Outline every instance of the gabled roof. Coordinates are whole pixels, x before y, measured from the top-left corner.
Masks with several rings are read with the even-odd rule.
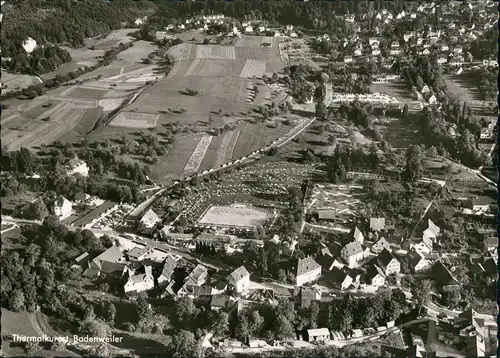
[[[386,249],[390,251],[390,245],[388,241],[383,237],[380,238],[380,239],[375,242],[372,246],[372,250],[375,246],[376,249]]]
[[[297,275],[295,276],[300,276],[306,274],[315,270],[318,268],[322,268],[321,267],[312,257],[307,257],[298,261],[297,270]]]
[[[330,334],[330,331],[326,328],[319,328],[315,329],[311,329],[307,330],[307,333],[309,337],[328,336],[329,338]]]
[[[477,197],[479,198],[475,198],[471,199],[472,206],[473,205],[489,205],[490,203],[490,198],[486,197]]]
[[[441,286],[456,285],[458,285],[458,281],[454,278],[452,274],[444,265],[441,261],[436,261],[432,268],[432,272],[434,280]]]
[[[90,253],[86,252],[83,253],[74,259],[78,263],[82,261],[87,258],[88,258],[89,254]]]
[[[331,271],[331,276],[334,282],[340,285],[344,282],[348,275],[345,271],[336,267],[334,267]]]
[[[428,220],[428,229],[429,229],[436,235],[438,235],[440,232],[440,228],[436,225],[429,219]]]
[[[370,265],[367,269],[366,273],[370,280],[374,279],[377,275],[379,275],[385,278],[385,275],[381,269],[376,265]]]
[[[145,254],[151,250],[152,249],[146,246],[147,247],[135,247],[128,252],[127,255],[129,258],[133,258],[136,259]]]
[[[387,267],[390,263],[393,260],[397,260],[391,252],[385,249],[377,256],[376,260],[379,265],[383,268]]]
[[[167,278],[168,279],[170,279],[175,270],[175,269],[177,266],[177,261],[172,257],[169,255],[164,261],[161,275]]]
[[[231,282],[232,281],[236,283],[248,276],[249,276],[249,273],[244,266],[240,266],[240,267],[236,269],[227,277],[227,281]]]
[[[361,243],[364,241],[364,236],[358,228],[356,227],[354,231],[354,232],[353,236],[355,240]]]
[[[142,217],[140,220],[141,222],[154,223],[154,222],[159,220],[159,218],[157,214],[151,209],[149,209]]]
[[[58,196],[55,200],[54,205],[57,207],[61,207],[63,206],[65,202],[69,202],[70,203],[67,199],[61,196]]]
[[[350,243],[346,244],[343,249],[346,253],[347,251],[348,256],[352,256],[363,252],[363,249],[361,245],[358,241],[354,241]]]
[[[370,218],[370,228],[372,231],[376,231],[383,230],[385,227],[385,218]]]
[[[406,257],[409,265],[414,268],[415,267],[423,260],[425,260],[425,258],[417,251],[413,249],[409,251]]]
[[[208,271],[206,267],[202,265],[198,264],[194,269],[189,275],[189,277],[194,279],[194,280],[198,281],[208,274]]]
[[[320,209],[319,211],[318,209],[318,214],[319,220],[331,220],[335,219],[336,215],[336,211],[334,210],[324,209]]]
[[[65,167],[72,170],[82,165],[86,163],[82,160],[76,157],[75,157],[71,159],[66,163]]]
[[[123,254],[122,253],[118,247],[113,245],[105,251],[93,259],[93,261],[100,269],[101,267],[103,262],[117,263],[118,262],[123,258]]]

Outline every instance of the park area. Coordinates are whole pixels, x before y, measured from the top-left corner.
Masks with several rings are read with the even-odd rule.
[[[269,215],[267,211],[263,209],[259,209],[242,205],[235,204],[230,206],[212,206],[207,210],[198,222],[199,225],[245,228],[253,228],[264,224]]]

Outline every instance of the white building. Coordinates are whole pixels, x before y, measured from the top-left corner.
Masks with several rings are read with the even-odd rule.
[[[54,205],[54,215],[57,217],[61,220],[62,220],[68,217],[72,214],[72,204],[70,201],[63,197],[59,197],[55,200]]]
[[[79,174],[85,177],[87,177],[89,173],[89,168],[86,163],[86,162],[76,157],[72,159],[68,161],[68,162],[65,166],[67,176],[68,175],[73,175],[78,173]]]
[[[429,219],[428,220],[428,227],[423,233],[423,238],[426,239],[430,239],[434,242],[435,242],[437,237],[440,233],[440,228],[436,225]]]
[[[134,275],[128,268],[125,268],[125,272],[124,274],[128,277],[126,282],[124,285],[124,291],[127,296],[134,295],[150,290],[154,289],[154,279],[152,274],[152,270],[151,266],[144,266],[145,273],[143,274]]]
[[[399,274],[400,270],[400,263],[394,256],[390,251],[384,249],[376,258],[377,266],[380,267],[384,275],[387,276]]]
[[[252,33],[253,31],[253,27],[249,25],[250,26],[246,26],[245,28],[245,32],[248,33]]]
[[[243,265],[235,270],[226,278],[229,284],[233,285],[234,289],[237,293],[241,293],[245,291],[249,288],[250,282],[250,275],[249,273]]]
[[[365,257],[364,251],[361,245],[358,241],[354,241],[344,246],[341,250],[341,257],[348,267],[353,268],[357,266],[359,262],[361,262]]]
[[[34,38],[28,37],[28,39],[24,41],[22,45],[27,54],[31,54],[37,46],[37,42],[33,39]]]
[[[151,229],[157,224],[160,220],[156,213],[151,209],[149,209],[140,220],[140,221],[146,228]]]
[[[296,277],[296,286],[301,286],[308,282],[312,282],[318,279],[321,275],[321,266],[314,259],[310,257],[305,258],[298,261]]]

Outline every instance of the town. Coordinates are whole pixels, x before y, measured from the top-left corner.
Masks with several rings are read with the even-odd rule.
[[[2,49],[2,261],[2,356],[53,354],[67,356],[222,356],[313,355],[389,357],[494,356],[497,348],[495,295],[498,263],[496,222],[497,160],[496,56],[498,16],[494,1],[471,2],[439,1],[423,3],[394,1],[310,2],[289,1],[124,3],[90,0],[71,11],[55,4],[54,13],[80,17],[88,29],[49,28],[32,19],[18,36],[14,22],[26,13],[39,11],[34,4],[2,4],[2,23],[7,34]],[[33,340],[28,337],[66,337],[70,339]],[[102,10],[102,18],[94,19],[96,7]]]

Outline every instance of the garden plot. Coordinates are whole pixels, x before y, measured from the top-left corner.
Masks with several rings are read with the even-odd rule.
[[[363,195],[362,193],[363,187],[356,185],[344,185],[322,184],[317,184],[314,188],[308,205],[309,211],[325,210],[329,210],[334,212],[337,217],[345,218],[354,215],[363,204],[361,200]]]
[[[108,112],[114,111],[115,110],[121,106],[125,99],[121,98],[117,98],[115,99],[102,99],[98,101],[98,105],[103,108],[103,111]]]
[[[197,76],[220,77],[239,77],[245,65],[245,61],[235,60],[229,60],[207,59],[198,59],[194,61],[192,66],[186,74],[186,76]]]
[[[244,37],[240,39],[238,39],[235,45],[235,47],[240,47],[255,48],[260,49],[262,44],[263,40],[266,37],[258,36],[247,36],[249,37]]]
[[[265,61],[257,60],[247,60],[244,67],[240,73],[240,77],[247,78],[249,78],[255,76],[261,76],[265,71],[266,73],[266,65]]]
[[[253,227],[263,225],[269,216],[269,212],[267,210],[248,207],[241,205],[234,205],[232,206],[213,206],[209,208],[199,221],[199,224],[232,227],[244,227],[242,228]]]
[[[150,128],[155,128],[159,117],[159,115],[149,114],[145,113],[125,112],[121,112],[107,125],[115,127],[122,127],[143,129]]]
[[[211,136],[203,136],[200,140],[188,161],[184,169],[184,173],[188,175],[193,174],[197,172],[199,168],[213,137]]]
[[[60,108],[64,106],[65,102],[60,101],[56,100],[45,100],[41,101],[36,101],[38,102],[33,101],[34,106],[30,106],[24,111],[22,115],[27,118],[36,119],[44,116],[47,111],[52,108]]]
[[[101,90],[93,88],[88,88],[81,86],[77,86],[79,87],[74,87],[70,88],[62,93],[63,96],[73,97],[86,99],[97,100],[98,100],[104,97],[109,90]]]
[[[271,48],[260,48],[239,47],[235,47],[236,57],[238,59],[242,59],[246,60],[251,59],[255,60],[272,61],[276,61],[280,59],[279,53],[278,53],[277,49]]]

